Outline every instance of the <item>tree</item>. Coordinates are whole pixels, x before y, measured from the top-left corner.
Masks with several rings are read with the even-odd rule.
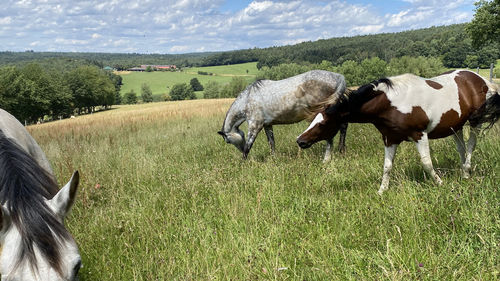
[[[280,80],[288,78],[311,70],[311,68],[307,66],[294,63],[285,63],[270,67],[264,66],[259,73],[258,78],[261,79]]]
[[[118,105],[122,103],[122,97],[120,93],[121,92],[115,92],[115,104]]]
[[[215,81],[209,81],[205,87],[204,94],[204,98],[206,99],[219,98],[220,96],[220,88],[219,83],[218,83]]]
[[[114,84],[106,73],[106,72],[94,66],[80,66],[67,74],[66,75],[66,79],[72,94],[77,109],[85,109],[89,112],[93,111],[94,107],[101,105],[106,107],[114,103],[116,88]]]
[[[432,77],[444,72],[445,69],[440,59],[435,58],[431,58],[419,57],[417,58],[404,56],[400,58],[393,58],[388,65],[387,74],[390,75],[398,75],[404,73],[412,73],[419,76],[424,77]]]
[[[148,84],[144,83],[141,86],[141,97],[143,102],[146,103],[153,102],[153,96],[152,91]]]
[[[136,104],[137,102],[137,95],[133,89],[126,93],[125,94],[123,98],[123,102],[126,104]]]
[[[466,66],[469,68],[475,68],[479,67],[479,57],[476,55],[467,55],[465,62]]]
[[[224,86],[220,93],[220,97],[225,98],[236,97],[246,88],[247,84],[246,80],[242,77],[233,77],[230,82],[230,83]]]
[[[195,99],[196,97],[193,90],[189,84],[181,83],[172,86],[171,90],[169,94],[170,98],[175,101],[176,100]]]
[[[361,70],[358,63],[354,61],[350,60],[347,60],[338,68],[338,72],[343,74],[347,83],[348,86],[358,86],[364,84],[362,83],[361,74]]]
[[[73,109],[72,98],[71,93],[69,89],[62,79],[62,75],[54,72],[47,72],[38,63],[30,63],[22,68],[21,72],[24,78],[32,82],[34,86],[34,91],[29,103],[32,108],[32,121],[46,115],[50,117],[66,116],[70,115]]]
[[[376,57],[373,58],[365,59],[362,61],[360,65],[361,69],[361,80],[362,84],[368,83],[374,80],[376,80],[382,77],[386,76],[387,64],[386,62]]]
[[[203,91],[204,89],[203,87],[197,78],[193,78],[190,80],[190,84],[193,90],[196,91]]]
[[[500,43],[500,0],[496,0],[490,1],[482,0],[475,3],[476,9],[474,17],[472,21],[467,25],[466,29],[469,35],[472,39],[475,47],[479,47],[484,45],[489,42],[495,42]]]

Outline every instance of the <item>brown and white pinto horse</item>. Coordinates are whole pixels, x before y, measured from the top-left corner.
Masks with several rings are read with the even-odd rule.
[[[347,93],[323,111],[318,114],[309,128],[297,138],[297,142],[301,148],[306,148],[339,130],[339,125],[345,122],[360,123],[373,123],[382,135],[385,146],[385,154],[384,169],[381,186],[378,193],[382,194],[388,187],[390,172],[397,147],[403,141],[415,141],[424,168],[439,185],[442,181],[433,168],[429,150],[428,139],[442,138],[453,135],[460,156],[464,178],[469,176],[471,165],[471,155],[475,147],[477,134],[482,124],[487,123],[491,126],[500,118],[500,96],[498,92],[498,86],[489,82],[473,72],[465,70],[455,70],[430,79],[426,79],[410,74],[406,74],[382,79],[363,86],[353,92]],[[462,127],[468,121],[471,127],[470,137],[466,146],[463,139]]]

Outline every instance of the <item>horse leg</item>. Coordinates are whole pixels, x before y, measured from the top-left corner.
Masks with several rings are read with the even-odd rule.
[[[383,166],[384,170],[383,172],[382,181],[377,194],[382,195],[384,191],[388,189],[388,187],[390,176],[390,172],[392,169],[393,162],[396,152],[398,145],[399,144],[393,144],[389,146],[385,146],[384,167]]]
[[[342,125],[341,123],[340,129],[339,144],[338,148],[340,153],[345,153],[345,142],[347,127],[348,127],[348,123],[343,123]]]
[[[431,175],[434,180],[438,185],[442,185],[442,181],[433,168],[432,161],[430,154],[428,138],[427,133],[423,133],[422,138],[416,143],[417,149],[420,155],[422,164],[423,164],[424,170]]]
[[[272,152],[274,155],[275,150],[275,146],[273,130],[271,125],[267,126],[264,126],[264,128],[267,138],[269,144]]]
[[[248,122],[248,138],[244,146],[243,153],[243,159],[247,159],[248,155],[249,152],[259,132],[261,131],[262,127],[253,122]]]
[[[324,156],[323,163],[326,163],[330,161],[331,159],[331,150],[333,146],[333,138],[331,138],[326,140],[327,143]]]
[[[462,175],[466,178],[468,177],[465,172],[464,166],[466,158],[465,157],[465,143],[463,137],[463,131],[461,130],[458,131],[457,130],[453,136],[453,138],[456,144],[457,150],[460,156],[460,160]]]
[[[477,127],[471,127],[470,130],[470,135],[468,140],[465,158],[465,160],[463,164],[463,171],[465,179],[470,177],[471,163],[471,157],[476,145],[478,132],[479,133],[480,128],[479,126]]]

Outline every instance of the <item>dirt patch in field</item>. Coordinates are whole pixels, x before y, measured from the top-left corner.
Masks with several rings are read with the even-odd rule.
[[[114,74],[119,75],[126,75],[131,73],[131,71],[114,71]]]

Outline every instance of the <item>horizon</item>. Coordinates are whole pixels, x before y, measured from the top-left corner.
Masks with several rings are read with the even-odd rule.
[[[178,55],[200,53],[234,51],[246,49],[293,45],[305,42],[337,38],[400,32],[469,22],[474,14],[474,0],[393,0],[372,2],[367,0],[343,1],[339,0],[327,1],[303,0],[281,1],[254,1],[200,0],[164,1],[154,0],[143,3],[139,0],[129,1],[117,0],[91,1],[72,3],[56,0],[49,2],[41,0],[9,0],[0,9],[0,39],[3,46],[1,52],[25,52],[86,53],[161,54]]]
[[[198,54],[203,54],[231,52],[235,52],[243,50],[252,49],[254,48],[247,48],[245,49],[240,49],[220,51],[189,52],[187,53],[142,53],[132,52],[128,53],[124,52],[107,52],[85,51],[46,51],[26,50],[22,51],[0,50],[0,53],[44,53],[67,54],[100,54],[123,55],[157,55],[180,56]],[[254,47],[260,49],[265,49],[269,48],[280,47],[293,46],[308,42],[316,42],[320,40],[326,40],[346,38],[350,38],[366,36],[370,36],[386,34],[392,34],[408,32],[427,29],[435,27],[436,28],[462,24],[467,24],[465,23],[454,24],[435,26],[426,27],[415,29],[411,29],[399,31],[389,32],[383,32],[371,34],[356,35],[348,36],[343,36],[320,39],[312,41],[304,41],[289,45],[274,46],[262,47]]]

